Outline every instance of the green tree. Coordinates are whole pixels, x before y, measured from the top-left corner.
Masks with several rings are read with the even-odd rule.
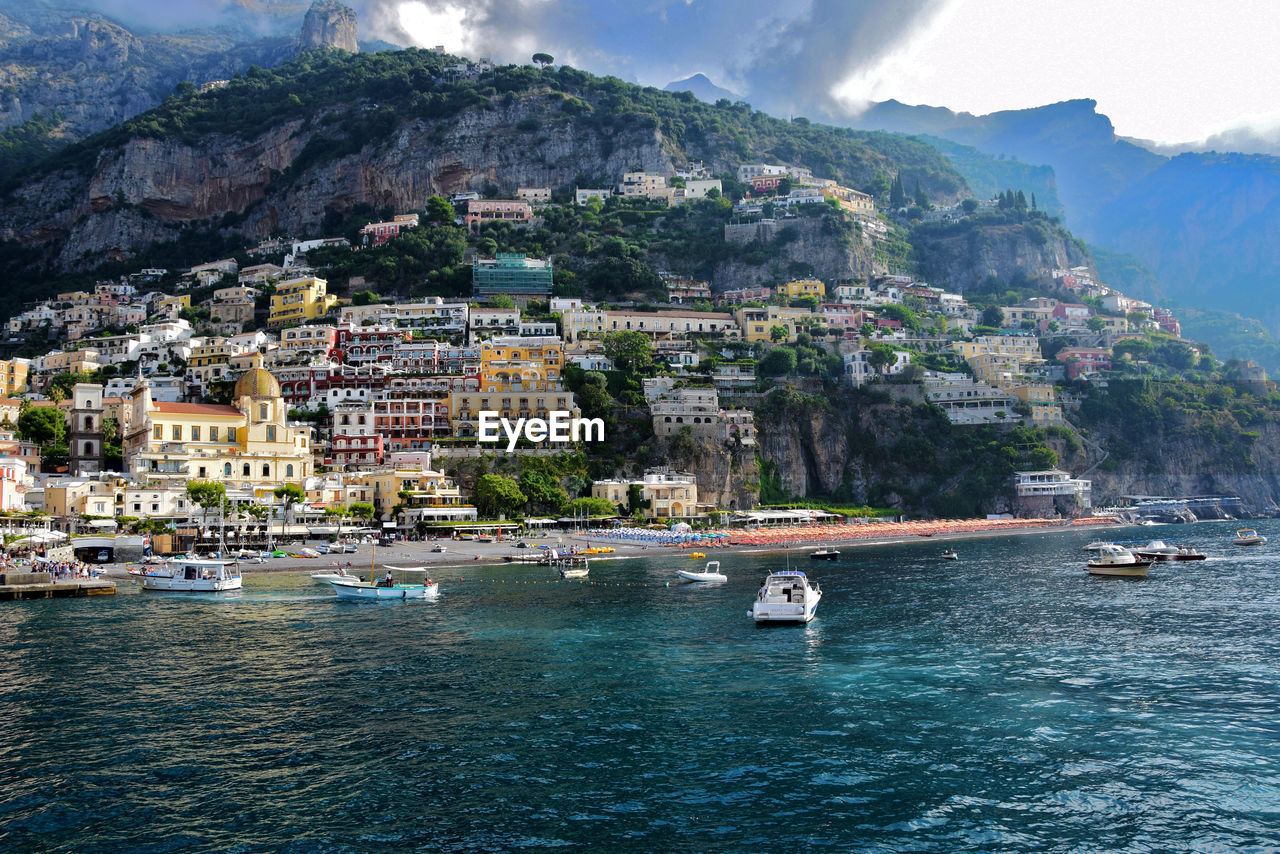
[[[771,326],[770,331],[770,338],[774,343],[786,341],[789,336],[786,326],[780,324]]]
[[[226,487],[221,481],[189,481],[186,486],[186,494],[189,501],[203,508],[202,521],[202,527],[207,527],[209,510],[216,508],[221,508],[227,500]]]
[[[291,510],[294,504],[305,500],[305,493],[297,484],[285,483],[273,490],[273,495],[282,501],[283,509],[283,524],[291,524]]]
[[[518,485],[520,492],[526,496],[527,502],[535,512],[544,512],[559,513],[569,501],[568,496],[554,477],[542,471],[526,470],[519,476]]]
[[[767,377],[788,375],[795,372],[797,365],[797,358],[796,353],[792,348],[784,346],[776,346],[770,350],[768,354],[758,362],[758,368],[761,375]]]
[[[428,197],[425,206],[426,221],[436,224],[453,224],[455,216],[455,212],[451,203],[443,197],[436,195]]]
[[[353,518],[361,520],[367,526],[374,518],[376,514],[376,507],[370,502],[353,502],[349,507],[350,514]]]
[[[20,437],[43,448],[60,442],[66,436],[66,422],[61,410],[55,407],[25,407],[19,415],[17,427]]]
[[[898,356],[892,346],[885,344],[876,344],[871,347],[867,360],[868,366],[882,376],[886,370],[895,364]]]
[[[604,354],[613,364],[617,370],[642,375],[649,375],[654,370],[654,346],[646,334],[636,331],[625,330],[606,333],[602,345]]]
[[[1101,317],[1095,315],[1088,318],[1087,322],[1087,326],[1093,333],[1100,333],[1106,328],[1107,324],[1105,320]]]
[[[366,306],[380,303],[380,298],[377,294],[370,290],[362,290],[353,294],[352,299],[352,305],[357,306]]]
[[[583,497],[574,500],[565,508],[565,512],[571,515],[585,515],[589,517],[610,517],[618,515],[616,507],[606,499],[594,497]]]
[[[510,309],[515,307],[514,301],[510,295],[504,294],[497,294],[489,297],[489,302],[494,308],[505,309]]]
[[[895,177],[890,192],[890,209],[897,210],[907,205],[907,195],[903,183],[900,171]]]
[[[642,516],[644,510],[648,510],[651,505],[651,500],[643,498],[644,492],[643,484],[633,483],[628,485],[627,502],[627,508],[629,513],[634,516]]]
[[[992,305],[985,308],[982,312],[980,318],[981,325],[998,328],[1002,326],[1004,322],[1004,318],[1003,313],[1000,307]]]
[[[554,61],[554,57],[549,54],[540,52],[532,55],[532,62],[540,66],[545,67],[551,65]]]
[[[495,474],[484,474],[477,481],[473,495],[480,518],[492,519],[503,515],[512,516],[526,503],[527,499],[515,480],[509,477]]]

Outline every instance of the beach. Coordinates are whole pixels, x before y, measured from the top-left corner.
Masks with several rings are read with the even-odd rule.
[[[445,570],[504,565],[503,556],[534,555],[540,545],[563,552],[575,546],[580,553],[591,547],[612,548],[612,552],[585,556],[594,561],[668,557],[687,560],[690,553],[703,551],[709,560],[731,554],[756,554],[831,547],[845,549],[927,541],[951,541],[1006,536],[1044,534],[1073,530],[1116,527],[1118,521],[1107,516],[1075,521],[1042,519],[953,520],[793,526],[749,530],[733,529],[691,533],[689,542],[676,545],[657,541],[664,534],[637,528],[508,537],[488,543],[471,540],[399,541],[388,547],[359,546],[355,553],[309,558],[273,558],[261,563],[241,562],[245,574],[313,572],[341,565],[362,574],[374,569],[379,575],[389,566],[423,566]],[[118,564],[103,568],[103,575],[125,575],[128,565]],[[629,532],[637,536],[652,535],[651,543],[624,538]],[[447,551],[438,554],[431,549],[442,543]],[[520,539],[529,545],[528,549],[514,548]]]

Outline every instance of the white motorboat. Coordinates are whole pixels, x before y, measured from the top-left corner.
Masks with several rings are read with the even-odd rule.
[[[1083,550],[1096,552],[1101,550],[1104,547],[1111,544],[1105,541],[1094,541],[1083,547]]]
[[[708,561],[702,571],[684,570],[678,570],[678,576],[683,580],[691,582],[727,582],[727,576],[720,571],[720,561]]]
[[[840,552],[836,549],[827,547],[829,548],[821,548],[809,554],[809,558],[815,560],[838,560],[840,556]]]
[[[1241,529],[1237,531],[1233,544],[1242,546],[1255,545],[1267,544],[1267,538],[1259,534],[1254,529]]]
[[[354,573],[349,572],[343,567],[338,567],[333,569],[323,570],[310,573],[310,578],[317,583],[328,583],[332,581],[351,581],[358,582],[362,581],[361,577]]]
[[[771,573],[764,581],[749,613],[757,623],[771,622],[808,623],[815,617],[817,607],[822,595],[820,588],[816,583],[810,583],[803,572],[787,570]]]
[[[387,600],[432,599],[439,597],[439,584],[426,577],[419,583],[405,583],[402,576],[407,573],[427,573],[428,567],[387,567],[389,577],[375,582],[367,582],[341,579],[328,581],[339,598],[358,600]],[[396,582],[395,573],[400,573],[401,580]]]
[[[1096,558],[1087,562],[1088,572],[1092,575],[1126,577],[1147,577],[1152,560],[1136,557],[1133,552],[1121,546],[1106,543],[1099,551]]]
[[[1152,540],[1147,545],[1140,548],[1132,549],[1133,554],[1141,559],[1149,559],[1155,561],[1173,560],[1179,553],[1179,547],[1167,545],[1163,540]]]
[[[940,555],[941,558],[945,560],[958,560],[960,555],[952,548],[946,548]]]
[[[585,561],[580,565],[567,565],[560,568],[559,572],[562,579],[578,579],[587,577],[589,573],[589,568]]]
[[[135,575],[143,590],[179,592],[221,592],[242,589],[242,576],[238,565],[222,560],[181,559],[169,561],[160,565],[149,565]]]

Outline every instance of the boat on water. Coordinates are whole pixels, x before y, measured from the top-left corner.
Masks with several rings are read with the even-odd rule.
[[[840,553],[837,549],[831,548],[821,548],[809,554],[809,558],[815,560],[836,560],[840,558]]]
[[[1173,560],[1179,551],[1179,547],[1168,545],[1162,540],[1151,540],[1147,545],[1140,548],[1132,549],[1133,554],[1139,558],[1155,561]]]
[[[1206,560],[1206,555],[1191,547],[1179,549],[1178,553],[1172,556],[1169,560],[1178,561],[1189,561]]]
[[[702,571],[688,570],[678,570],[678,575],[682,580],[692,582],[727,582],[727,576],[720,571],[720,561],[708,561]]]
[[[1112,544],[1107,544],[1098,550],[1097,557],[1086,562],[1088,571],[1091,575],[1125,577],[1147,577],[1152,560],[1139,558],[1132,552],[1124,547]]]
[[[134,573],[143,590],[178,592],[221,592],[242,589],[242,576],[239,567],[232,562],[219,560],[175,559],[159,565],[148,565]]]
[[[952,548],[946,548],[940,555],[941,558],[945,560],[958,560],[960,555]]]
[[[807,623],[814,619],[822,593],[817,583],[811,583],[802,571],[785,570],[772,573],[765,578],[749,613],[757,623]]]
[[[359,575],[349,572],[343,567],[339,567],[331,569],[316,571],[309,574],[309,576],[314,582],[322,584],[335,580],[350,581],[362,581]]]
[[[385,600],[433,599],[439,597],[439,584],[426,577],[419,583],[406,582],[403,577],[407,574],[428,572],[428,567],[386,567],[389,577],[375,582],[341,579],[331,579],[327,581],[340,599],[372,601]],[[402,580],[396,581],[395,576],[398,572]]]
[[[1267,538],[1257,533],[1257,531],[1252,529],[1241,529],[1236,532],[1234,544],[1244,546],[1266,544]]]
[[[1111,544],[1105,541],[1093,541],[1083,547],[1083,550],[1096,552],[1101,550],[1104,547]]]
[[[535,554],[510,554],[502,556],[502,561],[510,563],[533,564],[539,564],[546,561],[542,556]]]
[[[560,567],[559,572],[562,579],[575,579],[586,578],[589,573],[589,566],[585,560],[580,563],[570,563]]]
[[[705,553],[699,552],[692,552],[687,555],[691,559],[703,559],[706,557]]]

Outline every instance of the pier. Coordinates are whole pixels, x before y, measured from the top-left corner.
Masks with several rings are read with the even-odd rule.
[[[52,575],[46,572],[0,572],[0,601],[53,598],[58,597],[73,597],[113,595],[117,592],[114,581],[84,578],[54,581]]]

